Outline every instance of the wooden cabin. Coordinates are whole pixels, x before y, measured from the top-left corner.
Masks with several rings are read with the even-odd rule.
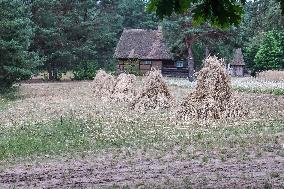
[[[154,68],[161,70],[162,74],[169,76],[180,76],[184,75],[186,77],[188,73],[186,65],[180,64],[176,64],[173,59],[173,56],[168,48],[164,42],[161,27],[157,30],[131,29],[124,29],[116,48],[114,56],[118,59],[117,72],[119,73],[128,71],[129,67],[132,69],[133,68],[139,71],[139,73],[144,74]]]
[[[242,48],[237,48],[239,49],[236,49],[233,60],[232,61],[230,64],[230,74],[235,77],[243,77],[244,75],[245,65],[242,52],[241,49]]]

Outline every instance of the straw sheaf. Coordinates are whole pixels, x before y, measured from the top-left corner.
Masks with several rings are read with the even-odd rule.
[[[97,99],[98,98],[105,100],[108,100],[112,94],[114,89],[115,82],[115,78],[111,75],[106,73],[105,71],[101,70],[99,70],[96,75],[93,82],[94,95]]]
[[[114,88],[112,92],[111,98],[113,101],[126,102],[132,102],[137,94],[136,85],[137,85],[137,81],[136,76],[132,74],[128,74],[122,73],[117,77],[116,82]]]
[[[209,118],[218,119],[229,117],[237,117],[242,116],[247,114],[247,111],[245,111],[239,99],[235,98],[232,92],[231,85],[230,77],[226,71],[223,59],[219,59],[215,56],[206,58],[204,62],[204,66],[198,74],[197,79],[197,84],[195,88],[188,95],[181,104],[177,112],[180,118],[190,118],[205,119]]]
[[[150,72],[149,73],[145,79],[144,77],[143,84],[142,89],[141,89],[131,105],[132,107],[133,108],[137,110],[144,111],[151,109],[166,109],[170,107],[172,103],[173,99],[173,98],[161,74],[159,70],[154,70]]]

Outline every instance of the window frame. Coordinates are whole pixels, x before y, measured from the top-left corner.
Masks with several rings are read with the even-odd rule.
[[[152,61],[150,60],[144,60],[143,63],[145,65],[152,65]]]
[[[185,66],[184,61],[176,61],[175,63],[175,67],[178,68],[184,68],[184,64]]]

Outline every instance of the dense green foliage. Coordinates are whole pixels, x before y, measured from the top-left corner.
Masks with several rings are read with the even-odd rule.
[[[240,27],[239,35],[240,45],[243,46],[245,60],[247,67],[251,70],[253,74],[257,71],[272,69],[283,69],[284,67],[283,63],[284,55],[284,43],[283,39],[284,29],[284,16],[281,16],[280,4],[273,0],[260,0],[256,1],[247,3],[246,10],[243,21]]]
[[[17,0],[1,0],[0,3],[0,62],[0,88],[10,87],[13,83],[22,79],[29,78],[32,74],[34,69],[40,62],[38,57],[35,52],[29,52],[30,43],[32,42],[33,32],[32,22],[30,18],[31,16],[27,7],[23,1]]]
[[[209,21],[215,26],[223,28],[227,28],[231,25],[239,25],[243,11],[240,1],[236,0],[210,0],[206,1],[194,0],[178,0],[174,1],[164,0],[150,0],[148,7],[148,11],[154,11],[161,18],[172,15],[173,11],[179,14],[188,12],[190,9],[193,16],[193,23],[198,24],[203,24]],[[244,3],[244,1],[241,2]]]
[[[99,68],[99,66],[96,62],[88,61],[83,61],[78,64],[73,71],[75,81],[76,80],[93,80],[95,76],[96,72]]]
[[[271,31],[267,32],[255,56],[255,67],[261,70],[277,69],[284,68],[284,57],[284,49],[282,45],[281,46],[281,41],[284,40],[284,33],[279,33]]]
[[[94,25],[92,16],[94,13],[92,2],[88,1],[59,1],[37,0],[31,3],[33,19],[36,25],[35,30],[35,35],[32,46],[34,50],[39,50],[42,56],[46,57],[45,66],[49,73],[49,79],[60,79],[60,72],[65,71],[68,69],[72,69],[73,66],[82,62],[95,59],[97,54],[95,39],[96,41],[96,36],[92,29]]]
[[[209,21],[213,25],[222,28],[227,28],[232,25],[238,25],[241,21],[243,13],[243,6],[246,2],[246,0],[209,0],[205,1],[197,0],[150,0],[148,6],[148,10],[155,12],[161,19],[165,16],[171,16],[174,12],[179,14],[186,13],[190,10],[193,16],[193,22],[196,24],[203,24]],[[281,5],[282,13],[284,16],[284,0],[274,0],[274,2],[279,2],[279,5]],[[262,1],[254,1],[258,3]]]

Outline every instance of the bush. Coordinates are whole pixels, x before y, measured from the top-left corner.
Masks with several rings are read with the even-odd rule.
[[[75,81],[76,80],[93,80],[95,76],[96,72],[99,68],[99,67],[97,63],[93,61],[83,61],[85,62],[81,62],[73,71]]]
[[[130,60],[124,64],[124,71],[129,74],[133,74],[137,76],[143,75],[143,74],[139,69],[139,60]]]
[[[281,32],[271,31],[266,33],[265,37],[257,53],[256,53],[254,61],[257,69],[260,70],[278,69],[283,68],[284,64],[283,55],[283,50],[284,50],[281,44],[281,41],[283,37]]]

